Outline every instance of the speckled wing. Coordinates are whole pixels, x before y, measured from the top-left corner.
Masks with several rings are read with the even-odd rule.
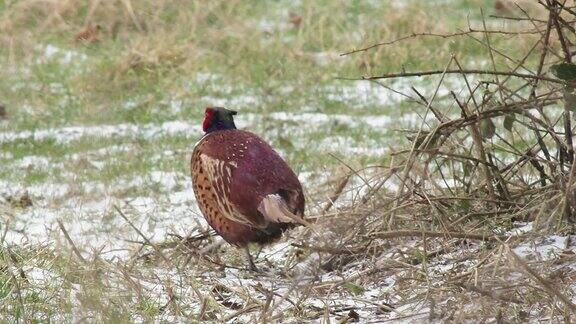
[[[202,143],[198,143],[193,153],[192,160],[193,188],[197,198],[200,208],[204,215],[210,223],[217,223],[221,217],[245,225],[258,228],[263,228],[267,225],[264,223],[258,223],[242,214],[230,200],[230,190],[234,172],[238,166],[236,162],[232,161],[226,161],[212,157],[202,152]]]
[[[238,168],[231,185],[231,201],[243,215],[248,216],[253,222],[276,223],[298,223],[294,218],[302,219],[304,210],[304,198],[301,185],[297,177],[287,164],[273,148],[256,135],[245,131],[238,131],[233,134],[235,139],[229,151],[233,154],[224,157],[225,159],[229,157],[238,163]],[[233,133],[228,133],[229,137]]]

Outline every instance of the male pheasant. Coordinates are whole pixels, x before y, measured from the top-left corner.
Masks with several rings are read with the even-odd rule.
[[[194,191],[200,210],[211,227],[230,244],[245,248],[250,269],[256,271],[257,269],[249,253],[248,243],[267,244],[279,238],[284,231],[298,224],[307,224],[303,219],[305,202],[301,184],[292,170],[273,148],[256,135],[250,132],[236,129],[233,116],[238,112],[222,108],[209,108],[205,110],[203,125],[205,134],[195,146],[191,160],[191,171]]]
[[[100,33],[102,30],[102,26],[98,24],[94,26],[93,25],[89,25],[84,29],[76,34],[74,38],[75,42],[78,43],[91,44],[98,43],[100,40]]]

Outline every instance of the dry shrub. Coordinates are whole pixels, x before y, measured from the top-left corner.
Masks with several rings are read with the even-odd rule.
[[[199,54],[192,45],[186,45],[180,44],[173,40],[163,38],[156,41],[158,42],[152,42],[148,39],[135,41],[131,44],[130,49],[123,57],[119,59],[119,68],[113,71],[114,74],[121,75],[125,73],[129,70],[134,70],[137,72],[148,72],[160,69],[172,69],[177,68],[183,64],[189,59],[194,57]]]
[[[346,55],[374,50],[381,51],[384,46],[403,46],[404,42],[439,36],[449,41],[456,37],[472,37],[485,47],[487,65],[481,70],[464,66],[464,59],[455,54],[446,60],[446,65],[431,70],[369,76],[361,78],[388,87],[385,80],[425,76],[435,83],[435,91],[423,95],[416,89],[405,95],[425,112],[419,128],[410,133],[411,146],[393,153],[391,164],[370,173],[371,179],[362,169],[350,171],[365,184],[359,191],[371,198],[358,200],[334,213],[327,212],[316,217],[319,226],[333,233],[328,240],[309,238],[311,248],[330,260],[331,270],[361,265],[365,275],[351,280],[357,284],[379,283],[392,276],[396,281],[396,292],[403,297],[403,303],[422,303],[429,308],[427,319],[521,321],[537,318],[572,321],[576,310],[572,289],[565,283],[573,274],[568,268],[573,257],[539,261],[526,259],[516,253],[513,247],[544,244],[552,235],[572,235],[576,219],[576,168],[573,145],[573,116],[576,111],[574,88],[576,65],[572,64],[574,49],[576,10],[560,1],[548,0],[528,10],[516,5],[503,17],[494,17],[506,21],[504,30],[488,26],[483,19],[467,30],[442,35],[421,32],[353,51]],[[531,45],[523,52],[511,52],[508,46],[494,47],[494,39],[499,37]],[[514,228],[531,222],[532,228],[514,235]],[[451,266],[451,270],[437,272],[440,265]]]

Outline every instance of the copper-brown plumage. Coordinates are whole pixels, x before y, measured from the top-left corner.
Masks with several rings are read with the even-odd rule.
[[[98,24],[94,26],[93,25],[89,25],[84,29],[76,34],[74,38],[75,42],[78,43],[92,44],[97,43],[100,41],[100,32],[103,28]]]
[[[235,128],[232,116],[235,112],[221,108],[207,108],[203,127],[206,133],[196,146],[192,154],[191,165],[193,188],[201,211],[212,228],[229,243],[242,247],[252,242],[263,244],[268,243],[280,237],[283,231],[300,223],[304,213],[305,202],[301,185],[296,175],[278,154],[271,147],[255,134]]]

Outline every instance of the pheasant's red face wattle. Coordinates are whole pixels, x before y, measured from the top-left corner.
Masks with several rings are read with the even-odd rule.
[[[213,109],[211,108],[206,108],[205,112],[205,116],[203,122],[203,130],[206,132],[210,126],[214,113]]]

